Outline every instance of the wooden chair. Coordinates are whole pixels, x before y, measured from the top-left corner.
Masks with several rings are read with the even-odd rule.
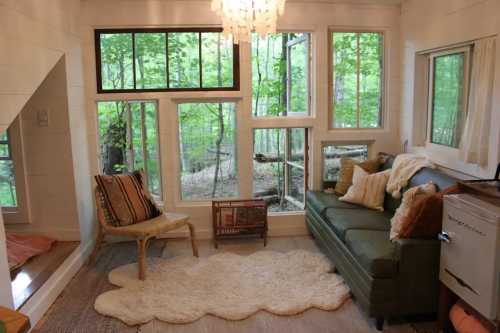
[[[198,250],[196,244],[194,227],[189,221],[189,216],[182,214],[166,212],[155,218],[145,221],[127,226],[117,227],[113,226],[110,222],[112,220],[104,196],[98,186],[95,187],[95,196],[97,211],[97,216],[99,224],[98,233],[94,250],[89,260],[90,263],[96,258],[100,249],[105,242],[104,238],[106,234],[120,236],[127,236],[135,239],[137,243],[138,259],[138,276],[140,280],[145,280],[146,274],[146,262],[145,264],[147,244],[150,239],[166,232],[186,226],[189,228],[192,250],[194,256],[198,257]]]

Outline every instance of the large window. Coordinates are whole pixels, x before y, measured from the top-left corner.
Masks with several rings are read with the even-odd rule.
[[[12,159],[11,149],[9,139],[8,133],[6,131],[0,135],[0,206],[5,207],[17,207],[17,197],[14,167]]]
[[[383,34],[374,32],[332,32],[332,82],[333,128],[376,128],[381,126],[381,120],[383,96],[383,83],[384,79],[383,72],[384,58],[383,54],[384,44]]]
[[[269,211],[275,212],[288,211],[299,211],[304,209],[306,187],[307,181],[307,129],[303,128],[272,128],[268,129],[254,129],[254,145],[253,196],[257,198],[262,198],[268,203]]]
[[[275,33],[261,39],[258,34],[253,34],[252,41],[252,82],[253,116],[278,116],[307,115],[310,111],[310,64],[311,60],[310,51],[310,33]]]
[[[153,101],[107,101],[98,103],[99,142],[102,170],[104,174],[114,174],[143,169],[146,176],[147,185],[152,195],[158,200],[162,198],[161,173],[158,142],[158,122],[157,103]]]
[[[470,48],[463,48],[454,50],[430,55],[430,99],[429,103],[430,133],[429,141],[432,143],[457,148],[459,144],[465,118],[467,103],[468,79],[469,57]]]
[[[203,90],[239,90],[239,57],[238,47],[224,39],[221,33],[221,29],[206,29],[141,29],[95,30],[95,36],[98,92],[156,91]]]
[[[236,157],[236,122],[235,103],[185,103],[179,104],[178,108],[181,181],[181,200],[207,200],[215,198],[229,198],[238,196],[238,183]]]

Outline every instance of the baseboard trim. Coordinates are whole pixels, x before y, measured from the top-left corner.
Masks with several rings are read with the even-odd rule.
[[[57,298],[85,262],[90,253],[93,248],[93,241],[90,241],[85,244],[78,246],[73,252],[63,263],[50,277],[34,295],[29,299],[27,303],[20,308],[20,312],[28,316],[29,316],[32,328],[35,327],[38,322]]]

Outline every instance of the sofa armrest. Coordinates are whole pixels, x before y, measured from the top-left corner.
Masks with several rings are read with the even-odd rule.
[[[439,293],[439,274],[440,252],[440,243],[438,240],[416,239],[400,239],[395,241],[397,245],[397,254],[399,258],[398,291],[402,301],[408,305],[411,314],[411,306],[420,309],[425,308],[429,309],[429,313],[436,312],[438,303]]]

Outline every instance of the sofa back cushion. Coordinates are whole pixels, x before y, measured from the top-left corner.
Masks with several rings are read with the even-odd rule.
[[[451,186],[455,184],[457,180],[451,176],[447,175],[441,171],[437,170],[438,169],[423,168],[412,177],[409,182],[407,188],[403,189],[403,192],[409,188],[421,185],[431,181],[436,185],[436,190],[440,191]],[[392,198],[394,197],[386,192],[384,200],[384,210],[388,212],[395,212],[401,203],[401,199]],[[392,168],[395,156],[386,154],[384,163],[380,166],[380,171]]]
[[[399,206],[400,206],[401,200],[402,199],[397,199],[392,197],[392,195],[391,195],[386,192],[385,194],[384,201],[384,211],[392,213],[394,213]],[[384,160],[380,168],[380,171],[391,169],[395,159],[395,155],[383,154]]]
[[[437,191],[441,191],[447,188],[456,184],[457,179],[442,172],[436,169],[424,168],[418,172],[410,179],[408,187],[412,187],[422,185],[430,181],[431,181],[437,186]]]

